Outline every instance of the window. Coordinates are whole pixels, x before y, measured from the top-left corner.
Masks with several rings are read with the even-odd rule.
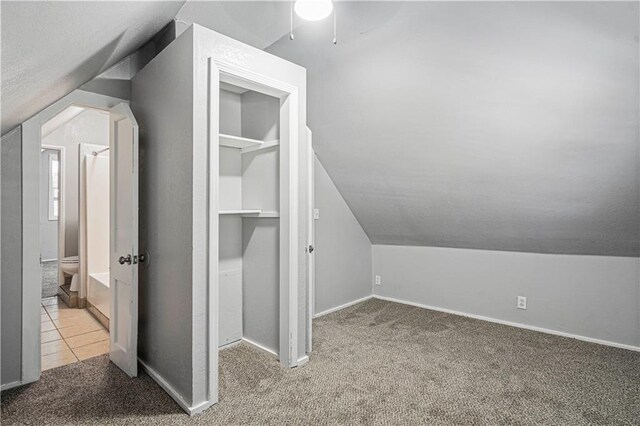
[[[58,154],[51,153],[49,156],[49,185],[48,208],[48,219],[51,221],[57,221],[59,214],[60,177],[59,175],[60,171]]]

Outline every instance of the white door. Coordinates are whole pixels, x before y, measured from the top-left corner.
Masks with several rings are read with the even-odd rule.
[[[110,316],[110,359],[120,368],[131,377],[137,376],[138,289],[138,264],[140,260],[138,248],[138,125],[127,103],[120,103],[110,110],[110,292],[111,297]]]

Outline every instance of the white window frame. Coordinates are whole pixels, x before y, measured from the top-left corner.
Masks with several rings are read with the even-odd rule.
[[[49,153],[48,156],[48,221],[58,221],[60,214],[61,186],[61,170],[60,166],[61,162],[60,155],[60,150],[56,153]],[[54,186],[54,171],[57,171],[57,184]],[[56,165],[56,170],[54,170],[54,162]],[[57,202],[57,212],[56,209],[56,200]]]

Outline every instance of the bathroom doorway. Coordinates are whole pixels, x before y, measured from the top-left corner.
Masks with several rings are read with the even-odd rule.
[[[109,111],[78,105],[70,105],[41,126],[40,207],[40,228],[42,283],[41,324],[41,369],[45,370],[109,353],[109,282]],[[101,278],[96,285],[90,286],[89,276]]]
[[[37,381],[44,370],[78,361],[99,354],[108,353],[110,360],[130,376],[137,375],[138,269],[149,258],[138,251],[138,125],[126,100],[81,90],[76,90],[22,123],[22,202],[21,206],[22,230],[22,324],[20,380],[12,385],[21,385]],[[92,303],[88,289],[88,277],[82,278],[88,256],[83,254],[88,230],[80,225],[80,218],[86,218],[80,198],[87,190],[80,188],[81,179],[89,179],[92,175],[81,178],[81,171],[86,171],[87,155],[93,163],[108,159],[108,189],[96,189],[103,201],[108,200],[108,232],[103,232],[102,240],[109,239],[102,247],[108,254],[108,261],[95,276],[109,282],[109,299],[108,308],[98,302]],[[60,157],[59,225],[58,242],[65,247],[58,250],[58,294],[43,301],[39,215],[41,194],[40,157],[43,145],[63,146],[66,154]],[[108,322],[91,310],[90,305],[108,317]],[[89,131],[98,120],[100,131]],[[77,296],[77,305],[73,306],[72,296]],[[51,141],[55,132],[60,142]],[[74,195],[79,198],[73,203],[69,201]],[[101,146],[95,150],[91,145]]]

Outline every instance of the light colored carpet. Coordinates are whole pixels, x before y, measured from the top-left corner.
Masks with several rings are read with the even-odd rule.
[[[58,283],[58,262],[56,261],[41,262],[42,278],[42,298],[52,297],[57,295]]]
[[[535,425],[640,425],[640,353],[612,348],[383,301],[371,300],[314,321],[314,351],[308,364],[292,370],[282,369],[275,360],[243,344],[221,352],[220,404],[191,419],[146,375],[130,380],[103,356],[45,372],[38,383],[2,393],[2,424],[226,424],[326,424]]]

